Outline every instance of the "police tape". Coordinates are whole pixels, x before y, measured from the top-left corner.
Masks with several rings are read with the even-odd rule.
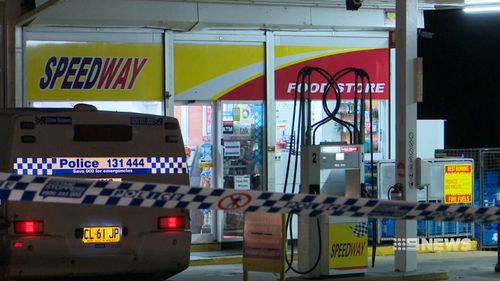
[[[81,204],[172,208],[199,209],[213,209],[229,211],[279,213],[291,213],[314,216],[325,214],[335,216],[389,218],[406,220],[410,219],[439,220],[485,223],[500,223],[500,207],[484,207],[398,201],[380,200],[365,198],[351,198],[304,194],[296,194],[256,191],[242,191],[227,189],[216,189],[200,188],[178,185],[150,183],[94,181],[81,179],[38,176],[24,176],[0,173],[0,200],[5,201],[21,201]]]

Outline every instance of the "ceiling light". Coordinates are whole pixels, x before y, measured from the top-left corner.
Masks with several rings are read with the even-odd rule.
[[[471,6],[463,8],[464,12],[474,13],[475,11],[476,13],[483,12],[489,12],[500,11],[500,5],[492,5],[490,6]]]
[[[466,6],[471,5],[491,4],[500,4],[500,0],[469,0],[465,0],[465,4]]]
[[[500,0],[495,1],[493,0],[465,0],[465,3],[464,12],[472,13],[487,12],[500,11]]]

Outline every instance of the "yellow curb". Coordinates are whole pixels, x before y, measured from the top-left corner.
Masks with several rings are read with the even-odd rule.
[[[216,257],[201,259],[191,260],[190,262],[190,266],[197,266],[214,265],[218,265],[237,264],[241,264],[242,262],[242,256],[229,256],[227,257]]]
[[[377,246],[376,253],[377,256],[387,256],[394,255],[394,250],[392,246]],[[371,256],[372,254],[372,247],[370,246],[368,246],[368,256]]]
[[[214,257],[204,258],[192,260],[190,262],[190,266],[194,266],[215,265],[237,264],[243,263],[243,259],[242,256],[227,256],[223,257]],[[297,259],[298,255],[294,253],[294,259]],[[291,259],[291,255],[289,253],[287,258]]]
[[[404,276],[403,275],[401,280],[410,281],[425,281],[444,280],[448,280],[449,278],[448,272],[442,272],[440,273],[418,274],[414,275]],[[386,278],[382,279],[385,280],[385,279]]]
[[[206,244],[192,244],[191,247],[191,252],[204,252],[217,251],[221,251],[222,249],[221,243],[208,243]]]
[[[242,256],[223,256],[221,257],[213,257],[190,260],[190,266],[214,265],[237,264],[242,263]],[[220,251],[221,246],[220,243],[216,243],[212,244],[198,244],[192,245],[192,252],[216,251]],[[419,254],[442,252],[460,252],[477,251],[477,241],[471,241],[471,245],[470,249],[464,250],[460,248],[456,251],[436,251],[419,247],[418,252]],[[393,246],[377,246],[377,256],[390,256],[394,255],[394,251]],[[371,245],[368,248],[368,256],[371,256],[372,250]],[[436,245],[438,245],[444,249],[444,243],[440,243]],[[405,278],[411,278],[411,274],[407,276],[402,276]],[[295,260],[298,256],[296,252],[294,255]],[[413,280],[413,279],[396,279],[399,280]],[[290,257],[290,254],[287,255]],[[414,279],[417,280],[421,279]]]
[[[418,274],[418,273],[406,275],[394,276],[369,276],[353,277],[348,280],[354,281],[358,280],[361,281],[425,281],[431,281],[448,280],[449,278],[448,272],[440,272],[438,273],[426,273]],[[190,266],[196,266],[219,265],[238,264],[242,264],[242,256],[230,256],[228,257],[220,257],[204,259],[194,260],[190,260]],[[397,274],[396,272],[391,274]]]

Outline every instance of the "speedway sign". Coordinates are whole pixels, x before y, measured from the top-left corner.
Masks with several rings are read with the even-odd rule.
[[[28,99],[32,101],[71,100],[77,101],[86,100],[102,101],[107,100],[161,100],[163,95],[163,50],[161,44],[131,43],[117,43],[95,42],[90,43],[72,42],[51,42],[27,41],[27,59],[26,68]]]

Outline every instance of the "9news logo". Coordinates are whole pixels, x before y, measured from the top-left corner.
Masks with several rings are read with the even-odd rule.
[[[393,247],[394,251],[419,251],[417,250],[426,251],[466,251],[473,250],[473,245],[472,241],[468,238],[433,238],[429,239],[421,238],[394,238],[394,242]]]
[[[416,251],[418,250],[419,240],[418,238],[394,238],[393,250],[398,251]]]

